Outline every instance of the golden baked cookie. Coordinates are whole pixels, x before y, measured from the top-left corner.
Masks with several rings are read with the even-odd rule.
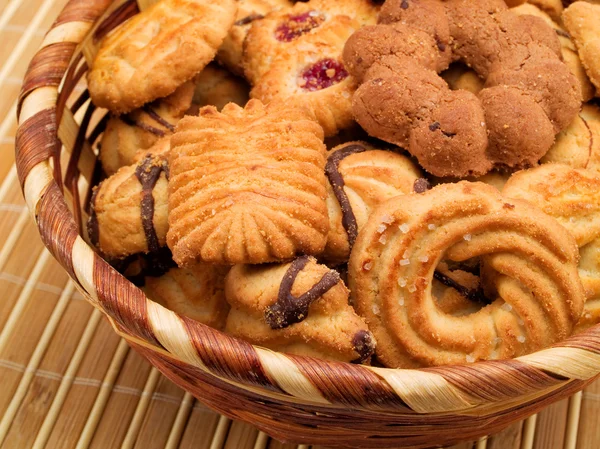
[[[230,267],[204,264],[198,264],[185,268],[173,268],[160,277],[147,277],[144,290],[150,299],[177,313],[217,329],[223,329],[230,308],[225,299],[224,288],[224,279]]]
[[[596,89],[590,81],[582,64],[574,44],[566,30],[557,23],[545,12],[538,7],[532,4],[523,4],[510,10],[519,15],[532,15],[540,18],[553,28],[557,34],[559,38],[561,46],[561,52],[564,60],[574,76],[578,79],[581,86],[582,101],[588,101],[595,96]]]
[[[440,74],[447,83],[451,90],[465,90],[477,95],[484,87],[484,82],[477,74],[477,73],[463,64],[457,63],[451,65],[449,68]]]
[[[413,192],[415,183],[422,175],[420,169],[408,158],[395,152],[380,150],[365,142],[348,142],[333,149],[329,154],[325,170],[329,182],[327,203],[330,223],[330,229],[325,250],[321,257],[331,262],[347,262],[351,248],[358,233],[375,207],[381,203],[393,197]]]
[[[298,2],[291,8],[287,8],[272,12],[262,19],[254,21],[245,41],[243,62],[245,75],[254,86],[273,66],[278,56],[284,56],[293,49],[300,52],[306,43],[315,46],[319,42],[332,45],[339,45],[339,42],[329,42],[337,34],[345,37],[348,27],[354,30],[367,23],[375,23],[377,15],[377,6],[369,0],[338,0],[334,2],[327,0],[311,0],[307,2]],[[343,41],[335,57],[337,60],[343,46]]]
[[[563,12],[562,17],[563,22],[567,30],[575,43],[582,63],[585,68],[590,80],[598,90],[600,87],[600,4],[592,4],[581,1],[577,1],[571,5]]]
[[[358,236],[350,258],[348,277],[354,303],[359,315],[363,316],[378,342],[376,353],[380,361],[388,367],[405,368],[472,362],[478,360],[511,358],[543,348],[570,335],[582,312],[585,295],[577,272],[578,252],[575,240],[558,222],[527,202],[504,197],[494,187],[463,181],[459,183],[440,185],[424,193],[396,197],[382,204],[374,211]],[[448,265],[466,263],[481,258],[483,288],[490,303],[474,313],[459,316],[442,313],[432,295],[431,286],[440,261],[445,261]]]
[[[97,106],[104,107],[116,113],[128,112],[158,98],[167,96],[183,83],[191,79],[213,59],[234,21],[237,8],[235,0],[222,0],[215,2],[208,0],[163,0],[154,4],[121,25],[104,38],[87,75],[90,96]]]
[[[568,165],[575,168],[581,168],[600,173],[600,108],[594,104],[584,104],[581,111],[572,123],[565,130],[558,134],[555,143],[541,161],[543,163],[558,163]]]
[[[232,104],[225,106],[220,114],[214,107],[202,107],[198,117],[188,116],[181,120],[175,134],[171,137],[169,192],[169,227],[167,242],[178,265],[185,266],[203,261],[224,264],[247,263],[261,263],[292,259],[297,253],[318,254],[323,251],[329,227],[326,204],[325,155],[322,129],[305,110],[279,104],[263,105],[259,100],[251,100],[244,109]]]
[[[143,154],[138,155],[139,160],[136,164],[120,168],[117,172],[94,188],[91,203],[90,219],[88,223],[88,233],[92,244],[98,248],[102,254],[110,258],[120,259],[138,253],[155,253],[166,244],[166,236],[168,225],[167,179],[169,172],[165,155],[169,149],[169,138],[165,137]]]
[[[342,129],[352,126],[354,122],[352,114],[352,96],[356,88],[356,83],[345,69],[340,57],[344,43],[358,25],[346,17],[339,17],[337,23],[339,27],[335,28],[333,24],[312,37],[311,41],[304,42],[302,46],[294,46],[284,53],[273,57],[271,68],[256,82],[251,92],[251,97],[266,103],[273,101],[284,102],[288,105],[307,108],[322,127],[326,136],[335,135]]]
[[[121,167],[133,164],[135,155],[138,151],[148,149],[164,136],[169,135],[173,132],[177,123],[189,109],[192,103],[195,88],[194,83],[190,81],[183,84],[170,95],[129,113],[118,116],[112,114],[108,121],[99,146],[100,150],[99,157],[106,175],[112,175]]]
[[[547,14],[556,22],[560,22],[562,13],[564,9],[565,0],[528,0],[527,3],[534,5]]]
[[[237,0],[238,8],[235,21],[217,54],[217,59],[233,72],[239,75],[243,75],[243,67],[242,62],[244,41],[254,21],[262,19],[270,12],[286,8],[290,8],[293,4],[290,0]]]
[[[235,265],[225,279],[225,297],[232,307],[226,323],[225,332],[255,344],[275,350],[293,354],[317,357],[325,359],[357,363],[368,362],[375,348],[375,341],[363,319],[359,317],[348,303],[348,290],[337,272],[317,263],[314,258],[303,256],[290,263],[257,266]]]
[[[580,247],[584,246],[600,237],[600,175],[584,169],[577,169],[561,164],[544,164],[535,168],[515,173],[507,182],[502,192],[504,196],[528,201],[555,219],[572,234]]]

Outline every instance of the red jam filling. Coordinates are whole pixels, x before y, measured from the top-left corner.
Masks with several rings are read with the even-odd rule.
[[[299,83],[302,88],[308,91],[316,91],[328,88],[342,81],[348,76],[348,72],[346,71],[341,63],[333,59],[323,59],[308,67],[300,74]]]
[[[322,14],[316,11],[310,11],[305,13],[293,16],[288,16],[286,21],[279,24],[275,30],[275,38],[280,41],[285,42],[289,42],[298,38],[302,35],[319,26],[324,22],[325,18]]]

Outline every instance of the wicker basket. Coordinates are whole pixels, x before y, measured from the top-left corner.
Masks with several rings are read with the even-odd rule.
[[[104,128],[106,113],[90,104],[83,77],[100,37],[153,0],[71,0],[56,20],[30,64],[19,99],[16,165],[26,201],[35,218],[43,241],[89,301],[104,313],[116,332],[174,382],[212,408],[230,417],[250,422],[268,434],[283,441],[350,447],[430,447],[471,440],[497,431],[587,386],[600,372],[600,326],[540,352],[508,361],[487,362],[420,370],[395,370],[353,365],[285,355],[258,348],[176,314],[148,300],[145,295],[98,256],[85,240],[86,205],[89,201],[90,186],[96,183],[100,173],[92,145]]]

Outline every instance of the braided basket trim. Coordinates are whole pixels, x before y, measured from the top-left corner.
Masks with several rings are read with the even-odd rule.
[[[72,120],[60,99],[59,87],[70,64],[83,54],[89,62],[95,52],[93,36],[103,19],[120,8],[135,8],[134,0],[71,0],[53,25],[29,67],[21,93],[18,107],[19,127],[16,140],[17,168],[27,205],[34,216],[45,245],[66,269],[89,301],[106,314],[116,331],[130,342],[159,354],[184,362],[228,383],[268,398],[302,404],[325,405],[338,408],[361,408],[398,413],[444,413],[461,411],[480,414],[503,410],[562,391],[580,388],[600,373],[600,325],[550,348],[513,360],[474,363],[470,365],[441,367],[419,370],[398,370],[360,366],[285,355],[251,345],[178,315],[147,299],[141,291],[126,280],[95,253],[79,235],[72,215],[63,196],[63,190],[52,174],[58,163],[53,153],[61,144],[57,137],[57,112],[62,118],[60,127]],[[66,138],[62,141],[68,152],[73,152],[76,139]],[[154,0],[147,0],[139,6],[145,7]]]

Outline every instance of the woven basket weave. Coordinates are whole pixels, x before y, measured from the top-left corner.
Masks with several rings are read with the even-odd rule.
[[[422,448],[472,440],[497,431],[586,386],[600,373],[600,325],[546,350],[512,360],[418,370],[392,370],[289,356],[258,348],[176,314],[147,299],[143,293],[100,258],[86,242],[85,225],[91,185],[97,183],[100,171],[92,145],[102,132],[107,112],[96,108],[89,101],[84,75],[95,52],[98,40],[111,29],[150,4],[153,0],[71,0],[56,20],[30,64],[19,99],[16,153],[18,174],[28,207],[34,216],[45,245],[67,271],[85,297],[106,315],[116,332],[174,382],[211,407],[229,417],[250,422],[273,437],[285,441],[348,447],[389,447]]]

